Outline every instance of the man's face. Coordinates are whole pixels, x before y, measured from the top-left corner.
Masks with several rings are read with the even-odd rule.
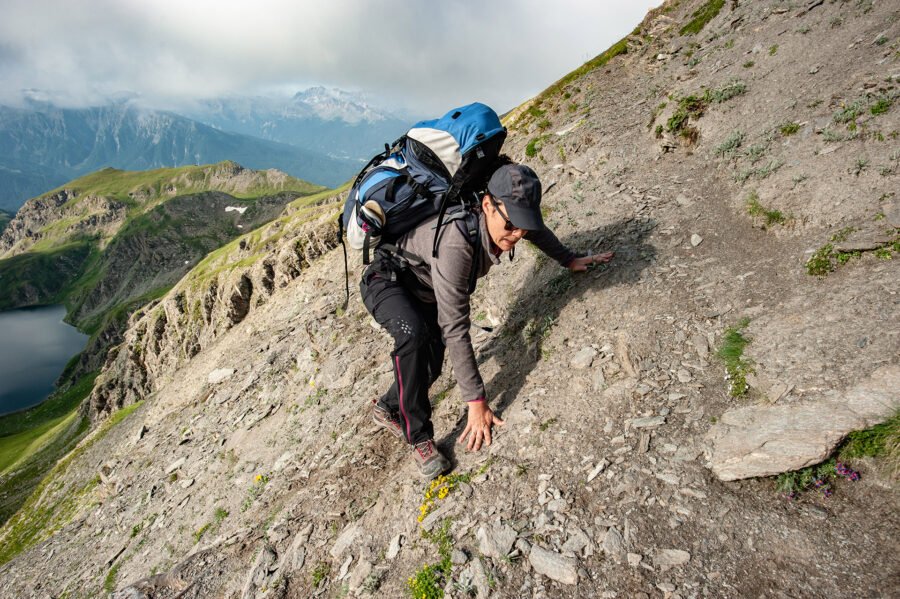
[[[501,201],[487,194],[483,198],[483,210],[489,234],[493,242],[501,251],[510,251],[515,245],[524,235],[527,231],[513,226],[509,219],[504,206]]]

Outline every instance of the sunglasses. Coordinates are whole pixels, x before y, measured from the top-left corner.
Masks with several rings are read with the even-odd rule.
[[[502,211],[499,206],[494,199],[493,196],[489,196],[491,203],[497,212],[501,217],[504,221],[504,229],[509,232],[514,231],[521,228],[515,226],[506,216]]]

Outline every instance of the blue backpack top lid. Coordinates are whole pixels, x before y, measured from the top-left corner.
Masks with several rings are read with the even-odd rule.
[[[428,120],[417,123],[408,131],[407,136],[427,146],[444,165],[451,178],[456,174],[468,153],[489,139],[501,134],[505,137],[506,131],[495,111],[486,105],[476,102],[449,112],[439,119]]]

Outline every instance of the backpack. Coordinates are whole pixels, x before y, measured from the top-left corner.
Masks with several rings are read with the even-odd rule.
[[[437,214],[437,229],[450,222],[462,220],[467,231],[477,233],[477,225],[473,230],[471,214],[479,202],[477,193],[484,185],[490,167],[498,157],[507,133],[495,111],[482,103],[474,103],[450,111],[440,118],[416,123],[408,132],[371,159],[357,176],[346,198],[343,212],[338,221],[339,237],[344,248],[346,269],[346,247],[344,243],[344,230],[352,248],[363,250],[363,264],[369,264],[371,250],[380,249],[405,256],[393,243],[403,235],[425,220]],[[435,234],[433,257],[437,256],[440,235]],[[349,302],[349,282],[346,294]]]

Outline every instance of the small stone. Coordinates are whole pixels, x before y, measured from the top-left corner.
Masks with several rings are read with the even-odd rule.
[[[353,559],[353,555],[348,555],[346,560],[340,567],[337,579],[342,580],[347,577],[351,563],[352,564]]]
[[[451,553],[451,563],[458,565],[463,565],[468,562],[468,557],[464,551],[458,549],[454,549]]]
[[[614,528],[609,528],[602,544],[602,548],[603,552],[616,561],[619,562],[626,556],[624,541],[621,534]]]
[[[627,561],[629,566],[633,567],[637,567],[641,562],[643,558],[642,554],[632,553],[627,553]]]
[[[529,562],[536,572],[558,582],[565,584],[572,585],[576,584],[578,580],[577,563],[574,558],[567,558],[556,552],[546,550],[536,545],[533,545],[529,554]]]
[[[186,489],[193,485],[195,481],[193,478],[189,478],[191,479],[186,479],[181,481],[180,484],[181,488]]]
[[[362,531],[360,527],[356,522],[346,526],[336,540],[330,552],[332,557],[336,559],[340,558],[349,548],[353,546],[357,538],[361,535]]]
[[[148,430],[147,426],[142,424],[139,428],[135,436],[134,441],[137,442],[141,440],[148,431]]]
[[[186,457],[182,457],[172,464],[165,469],[165,474],[171,474],[176,471],[183,466],[186,462]]]
[[[675,549],[664,549],[657,552],[653,559],[654,565],[660,568],[663,572],[673,567],[684,565],[689,562],[691,558],[691,554],[686,551]]]
[[[235,374],[235,370],[230,368],[223,368],[221,369],[217,369],[210,372],[207,379],[208,383],[212,385],[220,383],[226,380]]]
[[[665,593],[674,593],[676,589],[675,584],[663,582],[656,585],[657,588]]]
[[[396,534],[391,540],[388,548],[385,555],[385,559],[391,560],[395,559],[399,553],[402,546],[403,536],[402,534]]]
[[[589,346],[587,346],[578,351],[570,360],[570,367],[576,369],[586,369],[590,367],[597,354],[597,350]]]
[[[700,235],[696,234],[693,234],[690,239],[690,242],[692,247],[696,247],[702,243],[703,239]]]
[[[589,483],[595,479],[608,465],[607,460],[603,459],[592,469],[587,478],[587,482]]]
[[[653,417],[638,418],[631,421],[632,427],[637,429],[646,428],[653,428],[661,425],[665,423],[665,416],[655,416]]]
[[[686,369],[683,368],[678,370],[677,375],[679,382],[683,383],[687,383],[692,380],[692,376],[690,372]]]
[[[502,559],[507,557],[512,549],[517,537],[517,532],[508,525],[504,524],[503,525],[485,526],[480,526],[476,532],[476,539],[479,544],[479,550],[484,556],[497,559]]]

